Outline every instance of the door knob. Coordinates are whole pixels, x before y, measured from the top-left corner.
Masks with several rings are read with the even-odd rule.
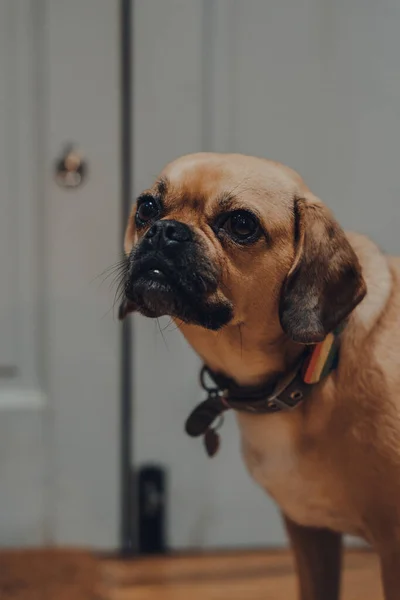
[[[87,172],[87,165],[82,156],[72,145],[68,145],[61,156],[56,162],[55,169],[55,177],[57,182],[61,187],[68,188],[76,188],[82,185],[86,178]]]

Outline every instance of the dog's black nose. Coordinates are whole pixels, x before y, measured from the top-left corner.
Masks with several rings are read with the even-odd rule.
[[[176,246],[182,243],[187,242],[192,240],[192,233],[190,228],[184,223],[174,220],[160,220],[155,222],[147,232],[145,236],[148,241],[153,247],[158,248]]]

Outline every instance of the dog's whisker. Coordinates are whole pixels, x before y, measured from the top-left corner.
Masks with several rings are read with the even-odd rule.
[[[239,193],[238,191],[235,195],[235,190],[239,190],[244,182],[249,180],[250,178],[250,176],[246,176],[233,187],[227,194],[227,196],[232,198],[233,199],[238,197]],[[245,190],[241,190],[242,192]]]
[[[124,273],[118,273],[116,274],[115,274],[109,286],[109,289],[111,289],[115,286],[117,286],[117,287],[122,284],[125,284],[126,280],[126,274]]]
[[[111,271],[99,284],[99,287],[103,285],[108,281],[108,289],[111,290],[115,287],[118,289],[120,285],[124,283],[126,279],[126,268],[115,269],[112,273]]]
[[[127,260],[125,256],[124,258],[108,267],[103,271],[92,279],[91,282],[92,283],[97,280],[103,277],[105,278],[105,279],[101,281],[104,282],[107,278],[113,274],[113,273],[122,271],[126,268],[127,262]]]
[[[168,323],[167,324],[163,329],[163,332],[174,331],[175,331],[177,327],[171,330],[170,328],[172,324],[173,326],[174,324],[172,318],[170,318]]]
[[[168,351],[168,345],[165,338],[163,330],[160,325],[159,318],[156,318],[156,320],[158,327],[160,333],[166,348]]]
[[[118,284],[115,291],[114,300],[112,306],[112,310],[114,310],[117,305],[119,305],[122,300],[124,296],[125,286],[125,278],[122,278]]]

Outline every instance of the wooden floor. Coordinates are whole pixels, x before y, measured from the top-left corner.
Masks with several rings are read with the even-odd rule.
[[[0,600],[215,600],[293,600],[297,599],[295,578],[291,559],[288,554],[260,552],[241,554],[215,555],[124,561],[112,559],[100,559],[82,552],[27,551],[0,553]],[[342,600],[382,600],[377,560],[374,555],[369,553],[351,552],[346,555],[343,593]]]

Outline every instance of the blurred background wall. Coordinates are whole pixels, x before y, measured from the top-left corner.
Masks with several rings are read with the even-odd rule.
[[[111,309],[115,293],[104,271],[119,259],[121,247],[120,58],[119,1],[97,0],[0,0],[0,369],[0,545],[81,544],[102,548],[116,547],[119,534],[119,446],[118,427],[121,374],[120,328]],[[310,186],[332,209],[345,227],[367,232],[387,251],[400,254],[397,229],[400,218],[398,164],[400,137],[399,3],[394,0],[225,0],[132,0],[132,88],[133,196],[150,183],[165,163],[182,154],[202,150],[244,152],[283,161],[300,172]],[[234,416],[229,414],[223,429],[222,450],[212,462],[206,459],[200,443],[184,436],[183,423],[192,406],[203,397],[197,382],[198,360],[166,319],[158,324],[135,316],[133,341],[134,411],[132,460],[136,466],[155,461],[168,469],[168,544],[176,549],[279,545],[286,544],[279,516],[272,502],[251,482],[242,465]],[[77,189],[65,190],[54,181],[54,163],[68,141],[80,147],[89,167],[87,181]]]

